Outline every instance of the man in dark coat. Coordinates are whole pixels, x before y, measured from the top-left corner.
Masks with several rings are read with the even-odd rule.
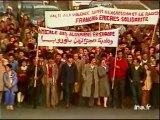
[[[71,101],[72,97],[72,93],[74,88],[75,87],[73,86],[77,84],[76,80],[77,76],[77,67],[75,63],[74,64],[73,56],[71,55],[67,55],[67,62],[64,64],[63,65],[61,71],[61,77],[60,75],[61,84],[64,88],[65,94],[65,98],[66,108],[69,108],[70,106]]]
[[[138,110],[137,109],[140,104],[141,96],[140,92],[142,87],[142,85],[144,78],[145,75],[144,70],[143,70],[141,65],[140,64],[140,60],[136,58],[136,59],[133,60],[133,65],[130,67],[129,72],[129,79],[131,84],[131,88],[134,102],[135,106],[134,104],[134,110]]]
[[[33,64],[32,64],[28,67],[27,74],[29,77],[29,91],[31,94],[31,98],[33,105],[34,110],[37,106],[40,93],[40,89],[42,82],[41,80],[44,74],[42,67],[38,64],[38,59],[34,58],[33,60]],[[35,72],[36,66],[37,64],[37,76],[35,76]],[[36,81],[36,87],[35,84],[35,79]]]

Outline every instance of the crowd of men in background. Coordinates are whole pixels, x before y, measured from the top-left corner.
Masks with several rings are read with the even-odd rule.
[[[91,107],[95,105],[106,107],[121,108],[127,107],[129,103],[131,108],[133,105],[135,110],[140,106],[145,109],[146,107],[151,105],[154,108],[159,108],[159,104],[160,100],[159,95],[159,51],[159,41],[158,43],[159,36],[156,32],[153,38],[154,26],[128,25],[114,25],[99,23],[95,23],[87,25],[77,26],[72,27],[56,28],[63,30],[87,32],[89,31],[106,30],[120,28],[120,34],[119,36],[117,57],[115,60],[115,54],[116,52],[115,48],[99,47],[76,47],[72,48],[39,46],[38,53],[38,58],[36,57],[38,30],[38,26],[45,27],[45,21],[41,22],[36,25],[31,24],[29,16],[25,15],[20,19],[16,19],[13,14],[11,7],[7,7],[6,18],[0,21],[0,96],[0,101],[2,101],[6,104],[6,108],[10,110],[14,110],[15,101],[18,106],[23,106],[23,103],[31,104],[35,109],[39,105],[45,105],[49,108],[55,108],[60,102],[64,100],[66,108],[70,108],[71,104],[76,105],[81,105],[81,100],[85,101],[86,106]],[[128,102],[134,100],[132,104]],[[35,70],[37,74],[35,77]],[[115,76],[114,73],[114,68],[115,70]]]

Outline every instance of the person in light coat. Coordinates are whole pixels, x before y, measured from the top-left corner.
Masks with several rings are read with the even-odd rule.
[[[144,81],[144,86],[142,86],[142,97],[141,102],[142,106],[146,106],[149,105],[150,92],[152,85],[152,78],[151,80],[152,76],[151,78],[152,73],[151,68],[150,70],[149,64],[145,63],[143,67],[144,67],[145,71],[145,75],[146,73]]]
[[[8,60],[3,58],[3,54],[1,52],[0,55],[0,103],[1,105],[3,93],[4,89],[3,76],[4,71],[5,73],[5,65],[9,64],[8,63]]]
[[[94,104],[94,98],[98,98],[99,97],[98,90],[98,86],[99,88],[98,83],[99,85],[98,81],[99,83],[98,72],[98,66],[96,64],[96,59],[94,58],[90,58],[90,62],[89,64],[85,64],[84,69],[82,71],[83,81],[84,79],[82,86],[82,97],[88,98],[87,99],[87,103],[89,107],[92,107]]]
[[[58,85],[57,87],[58,73],[59,75],[58,70],[58,68],[56,64],[53,60],[53,59],[50,58],[48,61],[49,62],[45,65],[44,72],[44,81],[46,92],[46,103],[47,107],[52,107],[54,108],[58,103],[58,87],[57,89]]]
[[[17,83],[18,79],[17,81],[17,74],[13,69],[12,71],[12,66],[11,64],[7,64],[5,68],[6,70],[6,72],[4,72],[3,77],[4,84],[5,98],[5,104],[7,105],[6,108],[6,109],[10,110],[14,110],[14,107],[13,106],[15,102],[15,92],[19,91],[18,90]]]
[[[105,61],[106,60],[101,60],[100,64],[101,64],[98,68],[99,83],[99,96],[102,97],[103,97],[103,107],[105,107],[106,109],[107,105],[107,101],[110,94],[110,90],[109,81],[108,74],[109,68]]]

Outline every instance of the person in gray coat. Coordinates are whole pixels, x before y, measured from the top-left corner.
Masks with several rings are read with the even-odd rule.
[[[109,82],[108,73],[107,73],[109,70],[109,68],[105,61],[106,60],[101,60],[100,65],[98,68],[99,83],[99,96],[102,97],[103,97],[104,105],[105,109],[107,106],[107,101],[110,94]]]
[[[90,62],[89,64],[85,64],[84,69],[82,71],[83,81],[84,79],[82,86],[82,97],[88,98],[87,99],[87,103],[89,107],[92,107],[94,104],[94,98],[98,98],[99,97],[98,90],[98,86],[99,88],[98,84],[99,80],[98,75],[98,66],[96,64],[96,60],[93,56],[93,58],[90,58]]]

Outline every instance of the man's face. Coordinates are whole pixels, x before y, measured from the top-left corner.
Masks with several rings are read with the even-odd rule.
[[[143,60],[147,60],[148,59],[148,55],[147,54],[143,54]]]
[[[82,54],[83,54],[83,49],[79,49],[79,53]]]
[[[39,62],[43,62],[44,60],[41,56],[39,59]]]
[[[85,48],[84,51],[84,55],[88,55],[88,52]]]
[[[28,33],[27,32],[26,37],[27,39],[31,39],[33,37]]]
[[[100,52],[100,48],[98,47],[96,47],[96,52]]]
[[[133,62],[134,66],[138,66],[140,64],[136,61],[138,60],[134,60]]]
[[[7,72],[11,71],[11,68],[7,66],[6,65],[5,69]]]
[[[71,63],[73,63],[73,58],[68,58],[68,62]]]
[[[130,52],[129,48],[125,48],[124,51],[124,53],[128,54]]]
[[[74,54],[74,60],[77,60],[79,58],[78,55],[79,54]]]
[[[33,64],[36,65],[37,65],[39,61],[38,62],[38,58],[34,58],[33,60]]]
[[[14,57],[13,56],[9,56],[8,59],[9,61],[13,61],[14,59]]]
[[[140,53],[142,52],[138,51],[136,52],[136,56],[138,56],[142,54]]]
[[[154,48],[150,48],[149,52],[152,54],[153,52],[154,54]]]
[[[54,60],[53,59],[49,59],[48,62],[49,64],[53,64],[54,62]]]
[[[123,57],[123,53],[121,52],[118,53],[118,58],[122,58]]]
[[[19,56],[22,57],[24,56],[24,52],[19,52]]]
[[[127,59],[128,61],[132,61],[133,59],[132,55],[128,55]]]
[[[60,61],[62,57],[60,56],[62,55],[56,55],[56,60],[59,61]]]
[[[130,40],[131,38],[131,34],[127,34],[126,37],[127,40]]]
[[[92,59],[91,64],[96,65],[96,59]]]
[[[142,56],[140,55],[139,55],[136,57],[140,60],[142,60]]]

